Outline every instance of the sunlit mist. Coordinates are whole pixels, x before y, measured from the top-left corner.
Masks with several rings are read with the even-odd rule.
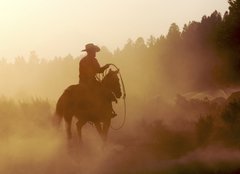
[[[104,173],[108,174],[153,173],[171,174],[180,173],[188,174],[197,173],[220,173],[227,174],[240,173],[240,80],[239,76],[240,72],[240,0],[184,0],[180,1],[148,0],[125,0],[121,1],[105,0],[48,0],[12,0],[6,1],[0,0],[0,165],[0,174],[93,174]],[[95,70],[88,70],[94,66]],[[86,65],[81,64],[84,60]]]
[[[41,57],[48,58],[70,54],[77,56],[86,42],[94,42],[100,45],[104,45],[113,50],[124,45],[128,38],[135,39],[140,36],[146,39],[151,35],[158,37],[162,34],[166,34],[171,23],[175,22],[181,27],[189,21],[196,20],[200,20],[203,14],[209,15],[212,11],[217,10],[222,13],[226,12],[228,4],[226,0],[213,0],[210,2],[206,0],[186,0],[180,1],[148,0],[114,1],[109,0],[93,1],[83,0],[79,1],[75,0],[70,1],[60,0],[54,0],[50,1],[44,0],[37,0],[33,1],[27,0],[16,0],[6,1],[0,0],[0,21],[1,29],[0,36],[1,40],[0,47],[0,58],[4,57],[11,60],[18,56],[28,56],[29,52],[33,50],[37,51]]]

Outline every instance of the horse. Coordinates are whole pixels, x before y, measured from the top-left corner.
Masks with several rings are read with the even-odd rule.
[[[104,142],[107,140],[107,136],[111,122],[112,114],[112,102],[115,101],[115,102],[122,96],[121,87],[118,76],[119,70],[113,71],[110,69],[100,82],[98,83],[96,88],[91,88],[83,84],[77,84],[69,86],[63,93],[57,101],[55,114],[58,118],[58,124],[64,117],[66,127],[66,131],[68,140],[71,140],[72,136],[71,129],[72,121],[73,117],[77,118],[77,130],[80,142],[82,144],[82,135],[81,130],[84,125],[89,122],[93,123],[96,127],[97,131]]]

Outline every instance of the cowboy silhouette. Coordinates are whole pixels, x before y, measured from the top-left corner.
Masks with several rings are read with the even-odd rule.
[[[84,50],[81,51],[87,51],[87,55],[83,58],[81,60],[79,64],[79,83],[82,83],[87,84],[91,86],[97,83],[95,82],[97,81],[95,77],[97,73],[102,73],[111,65],[109,64],[104,65],[106,66],[101,67],[97,59],[96,58],[96,53],[100,51],[100,48],[97,46],[91,43],[90,43],[86,45]]]
[[[100,82],[96,79],[96,75],[99,73],[103,73],[108,67],[109,69],[110,64],[106,64],[105,66],[101,67],[97,59],[96,58],[96,53],[100,51],[100,48],[92,43],[88,43],[90,44],[85,45],[85,49],[81,51],[83,51],[87,52],[87,55],[80,60],[79,65],[79,84],[82,84],[86,86],[92,91],[94,95],[97,95],[98,92],[101,92],[101,86]],[[114,108],[111,108],[112,112],[112,117],[116,116],[116,114],[113,109]],[[112,100],[112,101],[116,101],[116,99],[114,95],[111,96]]]

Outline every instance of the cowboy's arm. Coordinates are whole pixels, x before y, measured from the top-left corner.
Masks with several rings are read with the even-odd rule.
[[[107,64],[104,66],[99,68],[99,72],[97,73],[103,73],[110,65],[111,64]]]
[[[95,58],[95,66],[98,74],[99,73],[103,73],[110,65],[111,64],[106,64],[106,65],[101,67],[97,60]]]

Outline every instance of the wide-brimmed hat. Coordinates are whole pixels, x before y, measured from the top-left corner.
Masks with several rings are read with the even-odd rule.
[[[85,45],[85,49],[81,51],[92,51],[99,52],[100,50],[100,48],[96,45],[92,44],[94,43],[90,43]]]

